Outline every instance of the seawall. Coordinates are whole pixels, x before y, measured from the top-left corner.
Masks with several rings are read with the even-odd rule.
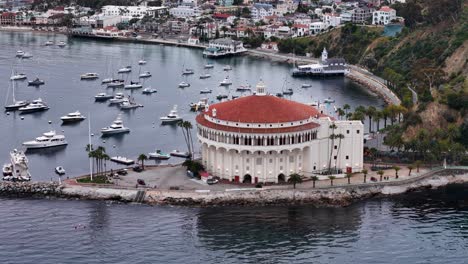
[[[146,189],[126,189],[107,186],[79,185],[60,185],[54,182],[46,183],[16,183],[4,182],[0,183],[0,195],[11,197],[60,198],[95,200],[111,200],[125,202],[139,202],[154,205],[206,206],[251,206],[274,205],[309,204],[320,207],[336,207],[347,206],[357,201],[376,196],[384,196],[401,194],[418,189],[436,188],[450,184],[463,183],[468,183],[468,169],[439,169],[416,177],[398,181],[383,182],[304,189],[270,189],[264,188],[239,189],[228,191],[198,191]]]

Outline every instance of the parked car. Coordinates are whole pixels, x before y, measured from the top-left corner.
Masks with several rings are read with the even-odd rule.
[[[141,166],[135,166],[134,168],[133,166],[133,171],[138,172],[142,172],[143,170]]]
[[[122,170],[117,171],[117,174],[123,176],[123,175],[127,175],[128,173],[126,169],[122,169]]]
[[[191,178],[195,178],[194,177],[193,171],[192,173],[190,170],[187,170],[187,176]]]
[[[137,179],[137,183],[140,185],[146,185],[145,181],[142,179]]]
[[[207,179],[207,181],[206,181],[208,185],[212,185],[218,183],[218,180],[216,179]]]

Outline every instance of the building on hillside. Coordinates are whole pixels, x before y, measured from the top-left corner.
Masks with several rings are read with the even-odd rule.
[[[347,11],[343,11],[340,15],[342,24],[343,23],[352,22],[352,21],[354,10],[351,10]]]
[[[352,18],[351,19],[352,23],[359,24],[365,24],[368,22],[366,21],[371,21],[371,18],[375,9],[369,7],[363,6],[365,7],[359,7],[353,10]]]
[[[363,167],[363,125],[361,121],[338,121],[311,106],[267,94],[265,84],[261,82],[257,85],[255,94],[211,105],[196,117],[198,138],[201,144],[201,150],[202,162],[205,168],[210,174],[232,182],[254,183],[280,183],[287,182],[289,176],[294,173],[306,176],[319,175],[326,170],[334,169],[336,173],[353,172],[361,171]],[[339,141],[330,139],[332,135],[344,135]]]
[[[12,12],[5,12],[0,15],[0,25],[15,25],[16,23],[16,13]]]
[[[272,5],[271,4],[267,4],[255,3],[251,8],[251,15],[253,19],[257,21],[262,19],[267,16],[271,16],[274,14],[274,10]]]
[[[124,6],[106,5],[101,8],[102,14],[105,16],[122,16],[126,20],[133,18],[142,18],[145,16],[157,17],[159,15],[167,13],[167,7],[159,7],[137,6]]]
[[[392,22],[392,20],[393,20],[397,19],[396,12],[397,11],[387,6],[382,6],[378,11],[374,11],[373,14],[372,24],[377,25],[386,25]]]
[[[322,54],[321,59],[319,63],[303,65],[298,66],[293,70],[292,75],[295,76],[319,76],[324,77],[329,76],[342,75],[347,74],[349,70],[346,61],[342,58],[328,58],[328,53],[324,47]]]
[[[200,17],[202,13],[201,9],[197,7],[195,7],[184,5],[180,5],[180,6],[173,8],[169,9],[169,14],[177,18]]]
[[[209,46],[203,51],[203,55],[207,57],[211,57],[214,58],[227,56],[240,54],[247,51],[244,47],[242,42],[240,41],[233,40],[229,38],[220,38],[222,39],[217,39],[209,41]]]
[[[311,35],[314,35],[323,32],[325,30],[326,26],[324,22],[312,22],[309,26],[309,31]]]
[[[340,25],[341,23],[341,18],[339,14],[333,13],[327,13],[322,16],[323,21],[328,29],[328,27],[336,27]]]
[[[221,6],[232,6],[233,4],[233,0],[217,0],[218,5]]]

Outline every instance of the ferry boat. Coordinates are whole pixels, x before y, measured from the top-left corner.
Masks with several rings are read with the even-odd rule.
[[[10,152],[10,163],[3,165],[3,181],[31,181],[31,175],[29,171],[28,164],[28,160],[24,152],[15,149]]]
[[[176,123],[183,120],[178,114],[177,109],[177,105],[174,105],[173,109],[170,112],[167,116],[161,117],[160,116],[160,121],[161,119],[162,123],[167,124],[172,123]]]
[[[131,132],[129,128],[124,126],[121,118],[120,113],[117,118],[113,122],[110,126],[101,129],[102,136],[108,135],[110,135],[119,134]]]
[[[118,73],[127,73],[131,72],[132,68],[131,66],[127,66],[118,70]]]
[[[95,101],[106,101],[114,97],[113,95],[109,95],[105,93],[99,93],[94,97],[95,99]]]
[[[170,154],[163,153],[161,150],[155,150],[157,151],[148,153],[149,158],[151,158],[161,160],[167,160],[171,158]]]
[[[45,84],[44,80],[42,80],[37,77],[37,78],[32,81],[30,81],[28,82],[28,86],[38,86],[43,85]]]
[[[121,156],[114,156],[110,158],[110,160],[116,163],[127,165],[130,165],[135,163],[134,160]]]
[[[152,74],[148,71],[146,71],[142,73],[139,75],[139,78],[148,78],[152,76]]]
[[[191,156],[192,155],[188,152],[184,152],[177,150],[172,150],[174,151],[170,152],[170,155],[176,157],[186,158],[190,158]]]
[[[24,113],[30,113],[48,110],[49,109],[48,105],[44,102],[43,102],[41,98],[34,100],[30,103],[22,107],[18,108],[18,111],[23,114]]]
[[[67,123],[78,122],[86,119],[86,117],[82,115],[79,111],[75,111],[75,112],[68,113],[67,115],[61,117],[61,119],[63,123]]]
[[[56,131],[52,130],[51,131],[43,133],[43,135],[33,140],[24,142],[22,145],[28,149],[37,149],[48,148],[53,147],[64,146],[68,144],[66,140],[64,135],[62,135],[56,134]]]
[[[22,80],[27,79],[27,78],[26,74],[22,73],[18,73],[16,74],[11,76],[10,79],[11,80],[15,81],[18,80]]]
[[[80,79],[83,80],[93,80],[99,78],[99,75],[96,73],[87,73],[80,75]]]

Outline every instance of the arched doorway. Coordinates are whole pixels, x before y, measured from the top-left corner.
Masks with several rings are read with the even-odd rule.
[[[278,183],[285,183],[286,181],[286,176],[285,175],[281,173],[281,174],[278,175]]]
[[[248,174],[244,175],[244,177],[242,183],[250,183],[248,184],[252,183],[252,176],[249,174]]]

